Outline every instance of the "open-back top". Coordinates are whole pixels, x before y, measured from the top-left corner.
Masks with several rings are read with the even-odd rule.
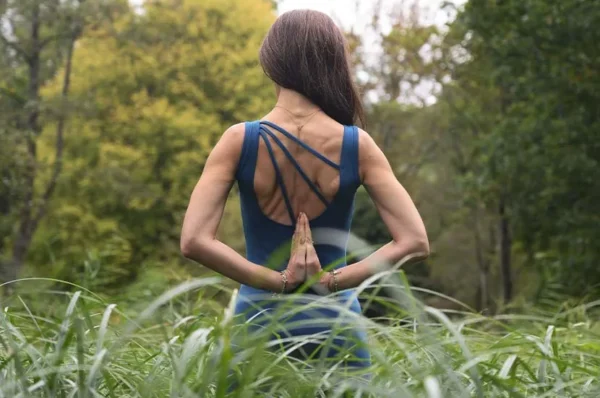
[[[244,231],[246,242],[246,252],[248,260],[279,270],[284,270],[289,259],[289,252],[278,253],[290,244],[296,221],[289,196],[274,154],[274,144],[281,150],[313,192],[326,206],[324,211],[310,222],[317,254],[323,267],[336,262],[338,268],[346,265],[346,247],[353,214],[355,193],[360,184],[358,156],[358,129],[354,126],[344,126],[343,140],[339,165],[330,160],[298,138],[273,122],[263,121],[246,122],[243,146],[236,177],[239,187]],[[291,223],[287,225],[273,220],[265,215],[258,202],[254,182],[260,139],[264,141],[274,168],[278,186],[281,191]],[[320,190],[310,179],[279,138],[276,133],[280,133],[313,155],[318,160],[339,171],[339,188],[332,200],[328,201]],[[319,231],[335,229],[339,238],[324,242],[319,237]]]

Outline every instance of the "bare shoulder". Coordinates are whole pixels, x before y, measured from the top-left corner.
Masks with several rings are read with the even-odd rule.
[[[216,150],[220,152],[229,156],[233,156],[237,158],[241,152],[244,139],[245,131],[245,123],[238,123],[227,128],[219,140],[213,151]]]
[[[242,142],[243,144],[245,129],[245,123],[238,123],[233,125],[226,129],[222,136],[220,140],[221,141],[226,144],[236,146],[237,143],[241,146]]]
[[[362,129],[358,128],[359,133],[358,135],[359,157],[359,161],[363,164],[367,164],[371,162],[384,156],[382,151],[373,138],[369,133]]]
[[[221,167],[229,165],[233,167],[238,162],[241,155],[245,129],[244,123],[240,123],[231,126],[226,129],[213,149],[207,160],[207,165]]]
[[[381,168],[388,169],[389,165],[387,158],[381,149],[377,144],[371,135],[364,130],[359,128],[359,167],[361,179],[364,183],[368,170],[372,170],[374,171]]]
[[[379,148],[369,133],[362,129],[358,127],[358,135],[359,155],[359,159],[362,161],[368,158],[373,156],[373,152]]]

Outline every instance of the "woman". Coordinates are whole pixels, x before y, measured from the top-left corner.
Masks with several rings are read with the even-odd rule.
[[[373,274],[375,263],[396,263],[407,256],[422,260],[428,253],[428,241],[423,223],[410,197],[397,180],[385,156],[368,134],[353,125],[358,121],[364,126],[363,109],[351,75],[346,42],[342,33],[327,15],[316,11],[298,10],[281,15],[269,31],[260,50],[260,62],[266,74],[275,83],[277,103],[270,113],[257,121],[234,125],[225,132],[207,159],[204,170],[192,194],[182,229],[181,250],[184,255],[240,283],[236,313],[252,320],[262,310],[275,308],[278,302],[265,300],[270,293],[290,293],[304,283],[310,283],[318,294],[338,293],[342,300],[352,298],[351,290]],[[345,262],[347,240],[351,224],[355,192],[361,184],[366,187],[393,240],[365,259],[349,266]],[[239,185],[247,259],[215,238],[229,191],[236,181]],[[345,238],[343,244],[335,246],[312,241],[311,229],[335,229]],[[289,318],[301,321],[301,326],[290,333],[294,336],[319,333],[328,326],[308,324],[314,314],[300,312]],[[369,366],[369,353],[363,345],[354,347],[355,366]],[[293,238],[294,242],[290,255],[270,267],[275,252]],[[350,309],[358,313],[361,307],[354,296]],[[337,262],[335,270],[324,272],[321,267]],[[355,337],[364,342],[365,333],[357,329]],[[323,309],[321,316],[336,316],[336,312]],[[317,349],[318,343],[307,351]]]

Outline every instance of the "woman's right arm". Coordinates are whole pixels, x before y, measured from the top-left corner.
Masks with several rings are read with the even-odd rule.
[[[421,261],[429,256],[429,244],[425,227],[417,209],[408,193],[396,178],[386,157],[371,137],[365,132],[360,129],[359,144],[360,179],[374,202],[378,212],[392,237],[392,241],[362,260],[343,268],[337,278],[339,289],[346,289],[358,286],[366,279],[376,273],[379,265],[393,265],[402,260],[410,262]]]

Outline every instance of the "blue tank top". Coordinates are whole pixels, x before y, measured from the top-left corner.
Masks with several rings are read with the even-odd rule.
[[[330,160],[298,138],[272,122],[262,120],[245,123],[245,136],[236,176],[239,189],[247,258],[251,262],[279,270],[285,269],[289,260],[289,247],[295,228],[296,220],[280,169],[274,154],[274,146],[281,150],[310,188],[325,205],[325,210],[318,216],[310,221],[316,251],[323,268],[335,263],[335,268],[346,267],[346,253],[354,207],[354,200],[357,189],[360,185],[358,153],[358,130],[356,126],[344,126],[343,140],[339,165]],[[282,193],[290,219],[291,225],[279,223],[266,216],[260,208],[254,188],[254,181],[260,139],[265,143],[274,169],[277,183]],[[339,189],[332,200],[328,201],[306,174],[280,139],[281,134],[313,155],[315,159],[339,171]],[[234,310],[236,314],[243,314],[245,320],[256,319],[256,315],[271,310],[277,305],[277,301],[265,299],[271,296],[271,292],[241,285]],[[332,318],[337,317],[337,312],[329,308],[321,308],[316,312],[299,312],[290,317],[289,322],[302,325],[288,331],[293,335],[322,333],[328,327],[318,324],[311,324],[311,318],[319,317]],[[334,295],[344,304],[348,305],[353,312],[360,313],[361,309],[353,290],[349,289]],[[325,234],[338,236],[332,242],[319,239],[317,231],[322,229],[336,232]],[[362,360],[361,367],[368,362],[368,352],[362,347],[355,353]],[[364,342],[366,338],[366,332],[357,329],[354,336]]]
[[[320,215],[310,221],[312,231],[321,228],[336,229],[345,235],[346,241],[341,244],[331,245],[322,245],[315,237],[315,248],[323,267],[342,260],[336,267],[345,266],[346,245],[351,225],[356,191],[360,184],[358,165],[358,129],[354,126],[344,126],[344,132],[339,165],[331,161],[299,139],[282,128],[268,121],[246,122],[244,141],[236,177],[239,188],[247,257],[251,261],[258,264],[273,266],[277,270],[284,270],[290,257],[272,258],[276,252],[290,243],[295,227],[296,220],[279,167],[275,159],[273,144],[278,146],[318,198],[325,204],[326,208]],[[254,179],[258,154],[259,140],[263,140],[271,158],[278,184],[283,196],[290,219],[291,225],[280,224],[265,215],[259,205],[254,189]],[[315,156],[315,159],[324,163],[329,167],[339,170],[340,185],[333,199],[329,202],[309,178],[274,132],[280,133]]]

